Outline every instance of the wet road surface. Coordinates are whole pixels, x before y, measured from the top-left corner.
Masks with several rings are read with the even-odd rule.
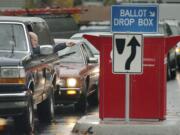
[[[61,106],[56,108],[55,121],[50,124],[40,123],[39,122],[36,118],[35,123],[35,133],[31,134],[33,133],[26,134],[21,132],[22,131],[17,131],[15,126],[12,124],[12,126],[10,127],[8,132],[2,135],[76,135],[70,132],[72,131],[72,130],[77,121],[78,120],[83,116],[86,114],[81,114],[77,112],[74,111],[74,109],[73,105],[68,105],[70,106]],[[88,107],[87,115],[92,114],[98,113],[98,106],[93,106],[95,107]],[[13,123],[13,121],[11,122]]]
[[[71,105],[69,106],[61,106],[57,108],[56,109],[55,121],[53,122],[54,123],[48,124],[39,123],[37,119],[36,118],[35,129],[36,129],[34,134],[30,134],[33,135],[76,135],[72,133],[71,132],[77,120],[78,120],[85,115],[75,112],[73,106]],[[176,79],[167,82],[167,106],[167,113],[171,113],[173,111],[171,110],[176,110],[177,113],[178,111],[180,116],[180,99],[177,97],[180,97],[180,75],[178,72]],[[17,131],[16,130],[12,125],[12,127],[6,135],[26,135],[28,134],[19,133],[21,132]],[[98,106],[94,107],[89,107],[87,112],[88,116],[90,114],[98,114]],[[178,94],[173,94],[174,92],[173,91]]]
[[[43,127],[41,124],[39,132],[37,132],[37,135],[74,135],[71,132],[74,126],[78,119],[80,119],[83,115],[84,117],[84,114],[80,114],[80,113],[74,111],[74,107],[72,106],[68,106],[64,107],[58,107],[56,110],[56,118],[55,122],[50,125],[45,126],[43,130],[42,126]],[[87,115],[91,114],[95,114],[98,113],[98,106],[94,107],[89,107],[87,113]]]

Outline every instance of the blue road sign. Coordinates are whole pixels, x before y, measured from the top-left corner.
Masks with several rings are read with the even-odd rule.
[[[159,13],[159,6],[157,5],[142,5],[130,4],[128,5],[113,5],[111,9],[111,28],[112,32],[133,32],[150,33],[154,33],[158,32]]]

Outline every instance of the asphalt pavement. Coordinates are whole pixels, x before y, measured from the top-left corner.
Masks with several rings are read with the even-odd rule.
[[[75,128],[76,124],[81,120],[86,120],[86,118],[91,118],[91,121],[93,121],[95,125],[96,124],[100,121],[98,117],[98,107],[90,107],[88,108],[88,112],[86,116],[74,112],[73,107],[74,106],[68,106],[64,107],[59,107],[56,111],[56,119],[54,123],[50,124],[46,125],[48,124],[39,123],[37,119],[36,122],[36,130],[34,134],[31,135],[101,135],[99,134],[95,134],[95,133],[91,127],[86,130],[88,132],[76,132],[72,133],[73,128]],[[167,82],[167,119],[171,120],[171,124],[172,126],[179,117],[180,119],[180,73],[178,73],[176,79]],[[7,135],[25,135],[27,134],[20,133],[15,130],[11,130],[13,131],[9,131]],[[120,123],[116,122],[116,124],[112,126],[111,131],[115,132],[114,127],[124,124],[124,125],[126,124],[122,122]],[[86,125],[88,121],[86,121],[84,125],[86,128]],[[110,129],[107,128],[105,131],[108,133],[108,131],[106,131]],[[176,134],[177,135],[179,135],[180,132]],[[150,133],[146,133],[149,135],[150,135]],[[140,135],[144,135],[146,134],[142,134]],[[166,128],[169,130],[171,129]],[[171,135],[173,134],[168,134]]]
[[[79,119],[74,127],[73,132],[79,135],[83,134],[94,135],[180,135],[180,84],[180,73],[178,73],[176,79],[167,82],[167,112],[166,119],[162,121],[152,121],[142,120],[138,121],[132,120],[134,121],[126,122],[121,120],[117,121],[111,120],[106,121],[98,119],[98,115],[90,115],[84,116],[80,119]]]
[[[178,73],[176,79],[177,80],[174,80],[168,81],[167,86],[167,114],[170,115],[168,114],[180,116],[180,73]]]

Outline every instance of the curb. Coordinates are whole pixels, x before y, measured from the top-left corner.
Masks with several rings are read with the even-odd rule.
[[[124,121],[110,120],[103,121],[99,119],[97,115],[89,115],[81,118],[75,125],[72,132],[77,134],[79,135],[83,134],[84,135],[180,135],[180,117],[175,116],[171,116],[166,119],[167,120],[161,121],[132,121],[128,122],[128,123]]]

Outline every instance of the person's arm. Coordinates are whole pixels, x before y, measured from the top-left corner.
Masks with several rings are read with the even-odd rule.
[[[65,49],[67,47],[66,44],[67,43],[61,43],[57,44],[54,48],[54,52],[56,52],[60,50]]]
[[[76,44],[73,42],[68,42],[66,43],[61,43],[57,44],[54,48],[54,52],[56,52],[60,50],[67,48],[65,47],[70,47]]]

